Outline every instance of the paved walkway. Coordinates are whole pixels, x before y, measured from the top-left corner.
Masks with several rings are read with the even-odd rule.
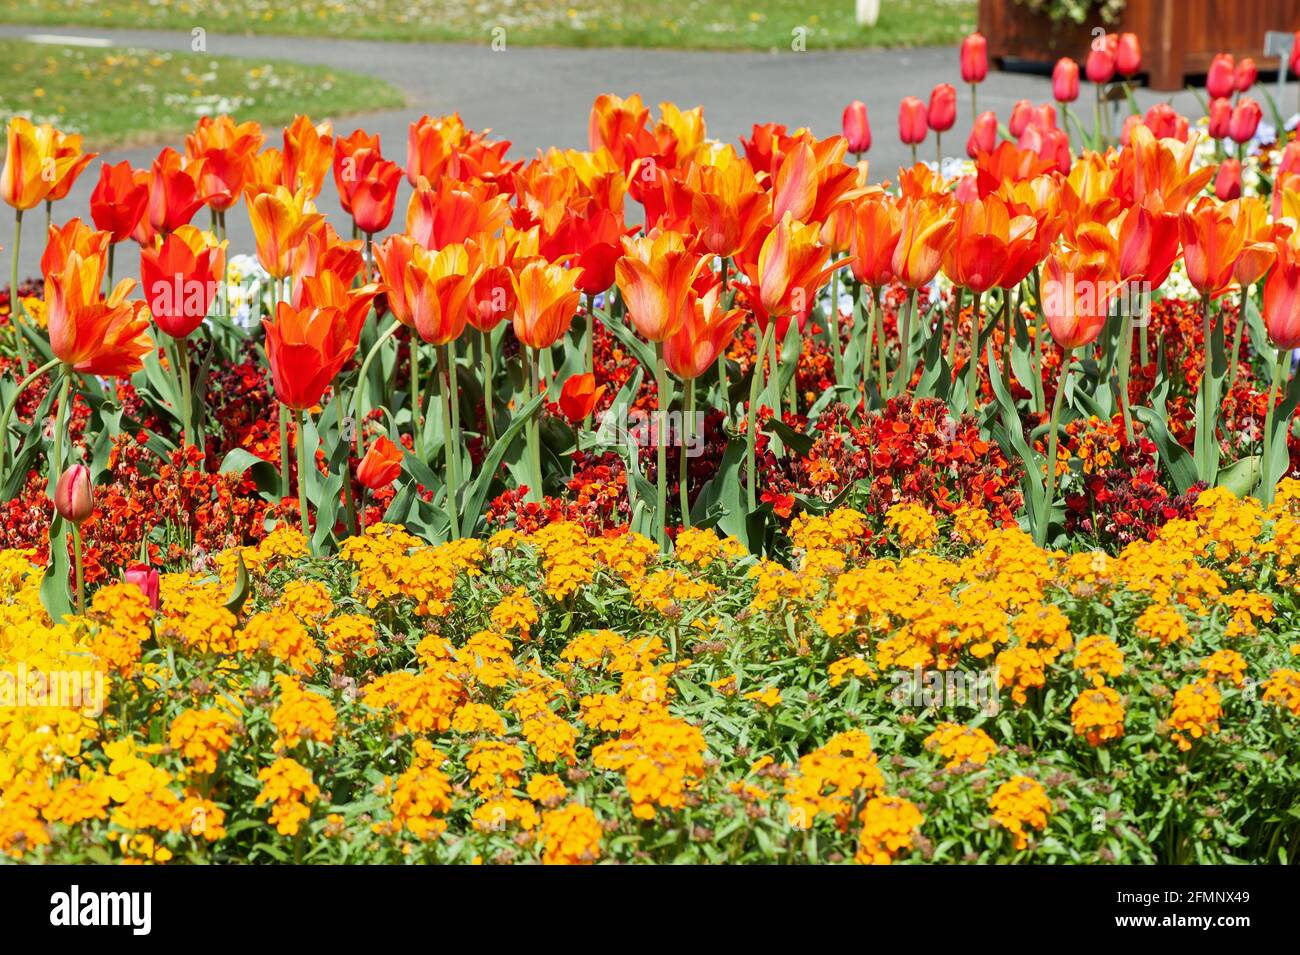
[[[903,95],[927,98],[934,85],[950,81],[959,87],[959,122],[944,146],[949,155],[963,155],[969,123],[969,98],[960,83],[956,48],[789,53],[722,53],[619,49],[512,48],[496,53],[486,46],[400,43],[208,34],[207,53],[317,63],[377,76],[404,90],[409,100],[406,109],[351,116],[335,123],[344,134],[359,126],[380,134],[387,156],[404,164],[408,123],[424,113],[436,115],[458,110],[471,128],[489,128],[514,143],[513,155],[528,155],[547,146],[585,147],[590,104],[601,92],[640,93],[649,105],[668,99],[685,108],[702,104],[710,135],[732,142],[757,122],[776,121],[793,128],[805,124],[821,136],[839,132],[843,105],[855,98],[867,102],[876,140],[869,155],[875,178],[890,178],[911,153],[897,139],[897,107]],[[189,33],[0,25],[0,37],[46,34],[106,38],[119,45],[189,52]],[[1016,99],[1050,100],[1050,80],[1044,75],[992,73],[979,90],[979,108],[996,110],[1004,122]],[[88,201],[99,172],[96,160],[56,210],[56,222],[78,215],[89,220]],[[233,250],[252,251],[251,235],[246,216],[236,214],[229,225]],[[20,275],[35,276],[42,244],[29,233],[23,243]],[[112,151],[101,158],[146,166],[157,152],[157,147]],[[319,205],[346,234],[332,186],[327,185]],[[1190,114],[1200,109],[1190,94],[1180,93],[1174,104]],[[0,224],[1,261],[7,262],[11,227]],[[1168,97],[1141,90],[1137,96],[1143,107]],[[408,188],[404,180],[395,221],[401,223]],[[923,159],[933,156],[933,142],[923,145]]]

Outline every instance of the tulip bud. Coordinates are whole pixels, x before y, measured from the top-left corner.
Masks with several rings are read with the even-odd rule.
[[[375,491],[388,486],[399,477],[402,469],[403,453],[400,447],[395,444],[385,436],[381,436],[369,449],[359,464],[357,470],[357,480],[368,490]]]
[[[1235,60],[1230,54],[1220,53],[1214,57],[1207,73],[1206,84],[1206,90],[1211,98],[1223,98],[1230,97],[1235,91]]]
[[[1233,157],[1225,160],[1220,165],[1215,180],[1215,194],[1220,201],[1227,201],[1241,198],[1241,169],[1239,161]]]
[[[1061,57],[1054,66],[1052,77],[1054,98],[1057,102],[1064,103],[1074,102],[1079,97],[1079,68],[1077,63],[1069,57]]]
[[[1289,65],[1291,73],[1300,77],[1300,30],[1294,34],[1291,50]]]
[[[1013,106],[1008,124],[1008,128],[1012,136],[1018,139],[1030,124],[1034,114],[1034,109],[1030,101],[1022,99],[1016,102]]]
[[[1120,141],[1121,147],[1126,147],[1131,143],[1132,130],[1139,125],[1149,125],[1144,122],[1141,116],[1131,114],[1125,117],[1121,130]]]
[[[899,116],[900,139],[904,145],[915,145],[923,142],[927,134],[927,111],[925,103],[915,97],[909,96],[903,98],[900,103]]]
[[[160,602],[159,590],[160,576],[156,569],[140,564],[134,564],[127,569],[124,574],[124,582],[138,587],[148,600],[151,608],[155,611],[159,610]]]
[[[59,478],[56,484],[54,499],[55,509],[62,518],[78,526],[91,516],[94,507],[93,490],[89,469],[85,465],[76,464],[68,467]]]
[[[1258,102],[1252,98],[1242,96],[1232,112],[1229,127],[1229,136],[1235,143],[1242,144],[1248,142],[1253,138],[1262,119],[1262,110]]]
[[[856,154],[867,152],[870,148],[872,140],[867,108],[863,102],[856,100],[847,105],[843,114],[842,122],[843,134],[848,143],[848,150]]]
[[[970,84],[983,82],[987,75],[988,69],[986,37],[977,32],[969,35],[962,42],[960,54],[961,74],[963,82]]]
[[[1253,58],[1245,57],[1237,63],[1234,75],[1234,86],[1237,93],[1247,92],[1256,82],[1258,75],[1258,68]]]
[[[956,95],[955,88],[950,84],[938,84],[932,91],[927,117],[927,121],[930,128],[940,133],[947,131],[954,126],[956,118]]]
[[[992,152],[996,148],[997,142],[997,118],[995,113],[991,111],[986,111],[979,114],[974,123],[967,145],[967,154],[972,159],[976,159],[980,154]]]
[[[1300,173],[1300,140],[1292,140],[1283,151],[1278,167],[1278,173]]]
[[[1119,74],[1129,78],[1141,70],[1142,57],[1140,43],[1137,36],[1131,32],[1119,34],[1116,49],[1116,68]]]
[[[1110,82],[1114,77],[1116,70],[1115,54],[1117,44],[1111,42],[1113,35],[1109,35],[1104,42],[1097,42],[1092,45],[1085,66],[1085,72],[1089,81],[1095,84],[1102,84]]]
[[[1049,103],[1044,103],[1034,109],[1030,121],[1043,132],[1057,128],[1055,105]]]
[[[1217,139],[1224,139],[1229,135],[1230,125],[1233,110],[1231,102],[1226,98],[1217,98],[1211,101],[1209,109],[1209,125],[1208,130],[1211,137]]]
[[[592,414],[605,389],[604,385],[596,387],[595,378],[590,372],[569,377],[562,388],[558,404],[561,411],[570,422],[576,425]]]

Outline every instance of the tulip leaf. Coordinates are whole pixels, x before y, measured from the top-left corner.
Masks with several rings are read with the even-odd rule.
[[[648,373],[653,374],[656,367],[656,359],[653,347],[639,338],[635,332],[626,322],[613,318],[604,310],[597,308],[593,312],[607,330],[629,351],[636,360]]]
[[[1281,401],[1275,410],[1273,420],[1273,434],[1269,461],[1261,463],[1261,489],[1271,492],[1286,473],[1290,465],[1290,455],[1287,438],[1291,434],[1295,410],[1300,403],[1300,374],[1291,378],[1284,393]]]
[[[1145,425],[1147,433],[1157,446],[1161,460],[1179,492],[1184,494],[1197,480],[1197,473],[1195,463],[1188,451],[1171,436],[1166,426],[1162,412],[1154,408],[1143,406],[1134,406],[1132,410],[1135,417]]]
[[[225,609],[238,618],[251,591],[251,582],[247,567],[242,555],[242,551],[236,550],[236,574],[235,581],[230,594],[224,604]]]
[[[278,497],[281,482],[278,469],[270,462],[263,459],[242,448],[233,448],[224,457],[219,469],[220,473],[238,475],[246,474],[253,479],[259,491],[271,498]]]
[[[40,599],[52,621],[57,624],[74,611],[69,584],[71,565],[68,555],[68,527],[63,518],[55,513],[49,527],[49,542],[50,561],[45,570],[40,587]]]
[[[1215,481],[1215,486],[1225,488],[1238,497],[1244,497],[1260,480],[1262,455],[1251,455],[1240,459],[1218,470]]]
[[[487,454],[476,477],[467,487],[461,511],[461,529],[464,534],[476,532],[482,518],[483,506],[492,483],[496,479],[504,456],[529,421],[539,413],[544,396],[538,395],[516,413],[509,427],[503,432]]]

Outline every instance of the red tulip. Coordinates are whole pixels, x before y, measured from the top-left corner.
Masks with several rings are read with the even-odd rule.
[[[1028,100],[1023,99],[1018,101],[1013,105],[1008,124],[1008,129],[1013,137],[1018,139],[1034,119],[1034,109],[1032,103]]]
[[[986,78],[988,71],[987,46],[986,38],[981,34],[977,32],[965,37],[961,45],[960,56],[960,65],[962,80],[966,83],[980,83]]]
[[[1293,38],[1289,63],[1290,71],[1295,75],[1300,76],[1300,31],[1297,31]]]
[[[923,142],[926,137],[928,125],[926,111],[926,105],[916,97],[908,96],[900,101],[899,120],[900,140],[906,145],[915,145]]]
[[[140,269],[142,288],[154,320],[162,330],[174,338],[181,339],[192,333],[205,319],[216,295],[225,267],[225,242],[218,243],[213,236],[191,225],[184,225],[164,238],[159,237],[157,248],[142,248]]]
[[[1089,81],[1095,84],[1102,84],[1110,82],[1114,78],[1116,70],[1117,41],[1112,33],[1102,40],[1093,43],[1085,64],[1085,72]]]
[[[1139,40],[1135,34],[1126,32],[1119,35],[1116,48],[1116,68],[1119,74],[1129,78],[1140,71],[1142,62],[1142,53]]]
[[[1206,90],[1211,98],[1223,98],[1230,97],[1235,91],[1235,60],[1230,54],[1220,53],[1213,58],[1207,74],[1206,83]]]
[[[945,83],[935,87],[932,92],[927,117],[928,126],[937,132],[942,133],[952,128],[956,119],[956,92],[954,86]]]
[[[68,467],[60,476],[56,484],[54,499],[55,511],[65,520],[78,526],[90,517],[94,509],[93,496],[93,488],[89,469],[85,465],[75,464]]]
[[[1057,61],[1053,70],[1053,94],[1056,101],[1062,103],[1070,103],[1078,99],[1080,86],[1079,77],[1079,67],[1076,61],[1068,57],[1063,57]]]
[[[577,425],[589,416],[605,391],[605,386],[596,387],[594,375],[590,373],[569,376],[562,388],[558,404],[562,413],[572,424]]]
[[[124,582],[136,586],[144,594],[153,610],[158,611],[160,604],[160,574],[156,569],[139,564],[133,564],[124,572]]]
[[[1300,258],[1295,247],[1286,241],[1279,243],[1277,261],[1265,285],[1263,295],[1263,318],[1270,339],[1276,347],[1286,350],[1300,347]]]
[[[113,244],[121,242],[132,234],[144,216],[149,199],[148,172],[133,170],[129,162],[124,161],[115,165],[102,164],[100,178],[90,197],[90,212],[97,228],[111,234]]]
[[[987,111],[980,114],[975,120],[967,145],[967,153],[972,160],[982,153],[992,152],[997,147],[997,115],[991,111]]]
[[[267,358],[271,368],[276,398],[282,403],[297,411],[309,409],[318,403],[342,367],[355,352],[356,342],[349,339],[345,318],[340,309],[334,307],[294,309],[289,303],[281,301],[278,306],[274,322],[263,320],[266,337]]]
[[[1258,77],[1258,68],[1252,57],[1245,57],[1237,63],[1234,75],[1234,84],[1236,92],[1240,93],[1248,91],[1255,83]]]
[[[1229,136],[1235,143],[1242,144],[1248,142],[1253,138],[1262,119],[1262,110],[1258,102],[1250,97],[1242,96],[1238,101],[1232,112],[1229,125]]]
[[[401,474],[403,455],[402,449],[385,436],[380,436],[376,442],[370,447],[358,466],[356,474],[358,482],[371,491],[375,491],[389,486]]]
[[[1226,98],[1217,98],[1211,101],[1209,109],[1209,134],[1212,138],[1219,139],[1227,138],[1229,134],[1233,108],[1230,100]]]
[[[380,158],[369,164],[364,174],[355,185],[350,198],[352,215],[359,231],[367,235],[383,231],[390,223],[394,212],[397,190],[403,175],[402,169],[397,163]]]
[[[1221,162],[1215,180],[1215,194],[1220,201],[1227,201],[1240,198],[1242,190],[1240,162],[1234,158],[1229,158]]]
[[[871,133],[866,104],[856,99],[845,108],[842,119],[843,134],[848,143],[848,151],[858,154],[869,151],[871,144]]]

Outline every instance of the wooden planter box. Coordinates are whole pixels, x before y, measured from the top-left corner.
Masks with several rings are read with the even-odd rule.
[[[1164,91],[1182,89],[1190,76],[1206,73],[1213,56],[1220,52],[1255,58],[1261,70],[1276,69],[1279,61],[1262,57],[1264,34],[1269,30],[1292,32],[1300,28],[1300,0],[1129,0],[1118,24],[1107,26],[1097,17],[1084,24],[1055,23],[1012,0],[979,0],[979,30],[987,37],[989,57],[995,61],[1010,58],[1052,63],[1061,56],[1070,56],[1084,64],[1096,26],[1115,32],[1135,32],[1143,49],[1143,68],[1151,88]]]

